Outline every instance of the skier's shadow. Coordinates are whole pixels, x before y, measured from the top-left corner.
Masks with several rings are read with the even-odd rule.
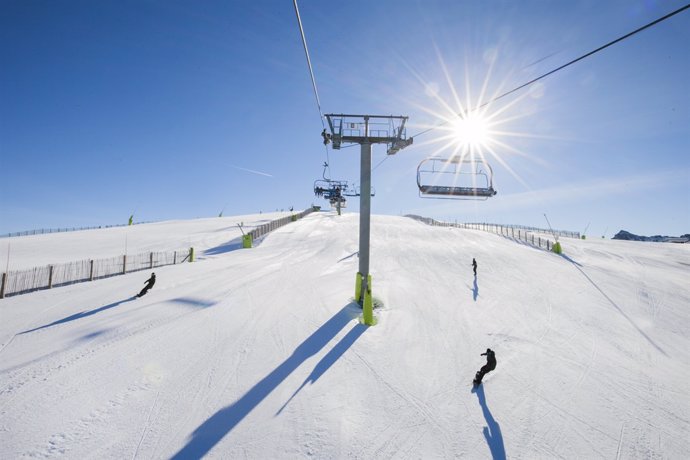
[[[473,390],[477,395],[487,426],[483,428],[483,434],[486,440],[494,460],[505,460],[506,458],[505,448],[501,432],[500,426],[493,417],[486,403],[483,383]]]
[[[473,300],[476,301],[478,297],[479,291],[477,280],[477,276],[475,274],[473,284]]]
[[[21,332],[20,334],[24,334],[32,332],[46,328],[69,322],[90,316],[94,315],[101,312],[118,306],[125,302],[131,301],[137,298],[133,296],[95,309],[78,313],[72,315],[45,325]]]

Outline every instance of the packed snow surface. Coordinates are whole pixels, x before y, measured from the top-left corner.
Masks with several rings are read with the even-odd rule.
[[[374,311],[379,323],[369,328],[358,321],[361,311],[352,300],[358,263],[358,214],[315,213],[273,232],[252,249],[239,249],[234,222],[215,219],[134,226],[128,239],[129,246],[196,244],[199,261],[155,269],[158,283],[144,298],[134,298],[150,274],[142,272],[0,299],[0,458],[47,457],[110,459],[133,458],[383,458],[687,458],[690,442],[690,245],[562,238],[563,257],[496,235],[473,230],[432,227],[405,217],[373,216],[371,240],[372,295],[384,305]],[[110,257],[125,235],[118,234],[116,248],[104,243],[106,229],[62,235],[12,239],[13,247],[31,246],[31,265],[63,261],[66,241],[89,257]],[[474,392],[471,382],[487,347],[495,349],[498,366]],[[19,249],[11,254],[13,265],[24,263]],[[478,261],[478,277],[472,276],[471,258]],[[235,218],[255,222],[267,216]]]
[[[7,264],[10,270],[21,270],[49,264],[56,264],[88,259],[107,258],[131,254],[161,251],[172,251],[193,247],[210,252],[223,252],[241,246],[241,237],[243,232],[247,232],[263,224],[291,215],[290,211],[251,215],[164,222],[68,232],[33,235],[19,238],[8,238],[0,240],[0,265],[4,268]]]

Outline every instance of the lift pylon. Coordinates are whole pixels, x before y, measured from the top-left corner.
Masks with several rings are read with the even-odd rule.
[[[363,322],[368,325],[374,325],[372,290],[369,271],[371,192],[371,144],[387,144],[387,154],[392,155],[413,143],[413,138],[407,138],[405,127],[408,117],[404,116],[349,115],[343,114],[325,114],[331,132],[330,136],[326,133],[321,133],[324,141],[332,142],[333,149],[340,149],[343,143],[352,143],[360,145],[360,210],[359,243],[359,271],[356,277],[356,299],[363,307]]]
[[[413,138],[407,138],[405,127],[408,117],[402,116],[353,115],[341,114],[327,114],[326,116],[331,133],[328,138],[332,145],[333,149],[340,149],[342,143],[373,144],[387,144],[387,154],[392,155],[413,143]]]

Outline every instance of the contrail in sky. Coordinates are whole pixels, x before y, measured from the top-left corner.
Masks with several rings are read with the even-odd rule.
[[[241,167],[233,165],[229,165],[232,167],[236,169],[245,171],[259,175],[261,175],[269,177],[274,177],[273,175],[266,173],[254,170]]]

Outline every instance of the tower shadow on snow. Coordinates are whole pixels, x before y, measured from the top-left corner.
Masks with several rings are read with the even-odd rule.
[[[505,460],[506,458],[505,448],[500,427],[500,426],[493,417],[487,405],[484,390],[484,385],[482,384],[472,391],[477,395],[487,426],[483,428],[483,434],[488,444],[493,460]]]
[[[134,300],[137,297],[130,297],[98,308],[74,314],[64,318],[42,326],[32,329],[21,332],[20,334],[24,334],[36,331],[42,329],[73,321],[90,316],[94,315],[101,312],[118,306],[126,302]]]
[[[364,324],[358,323],[354,328],[349,331],[347,335],[330,350],[316,365],[311,373],[294,393],[277,412],[276,416],[280,415],[290,402],[308,383],[313,384],[337,361],[366,330],[368,328]]]
[[[178,460],[190,458],[200,458],[207,454],[221,439],[229,433],[257,406],[293,372],[309,358],[321,350],[359,314],[359,306],[353,302],[342,308],[301,343],[291,355],[232,404],[218,411],[198,427],[194,431],[184,447],[171,458]],[[310,375],[276,414],[277,416],[308,382],[314,382],[333,365],[368,327],[358,324],[318,363]]]

